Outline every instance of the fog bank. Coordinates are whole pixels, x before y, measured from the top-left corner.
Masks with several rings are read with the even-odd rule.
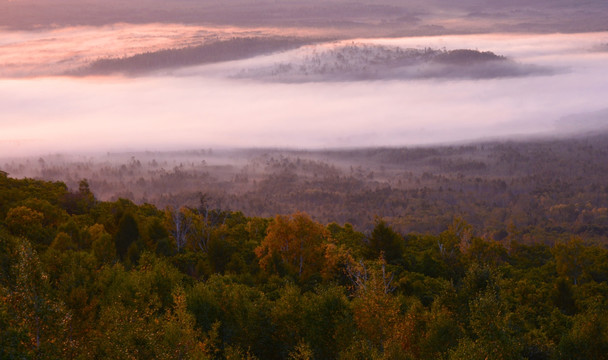
[[[0,154],[5,156],[76,151],[155,150],[219,147],[315,147],[396,146],[459,142],[488,138],[537,135],[555,135],[578,131],[580,121],[586,124],[581,130],[592,131],[606,123],[605,111],[608,94],[608,53],[592,50],[608,41],[608,33],[561,35],[479,35],[389,39],[361,39],[352,41],[407,48],[470,49],[504,55],[517,64],[526,64],[552,69],[551,73],[529,74],[520,77],[472,78],[395,79],[291,83],[260,81],[248,78],[234,78],[244,70],[268,67],[290,59],[292,52],[153,73],[139,78],[107,77],[57,77],[0,79]],[[593,114],[593,119],[585,123],[586,114]]]

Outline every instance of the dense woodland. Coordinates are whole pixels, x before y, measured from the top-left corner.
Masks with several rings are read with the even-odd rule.
[[[442,148],[386,149],[317,153],[291,152],[257,154],[256,161],[265,165],[264,172],[248,172],[255,162],[245,160],[238,169],[241,178],[227,181],[224,190],[243,185],[237,197],[271,204],[277,212],[269,216],[244,215],[228,195],[223,203],[202,188],[192,203],[163,207],[121,198],[99,201],[91,184],[109,179],[78,180],[75,185],[27,178],[17,179],[0,172],[0,359],[568,359],[608,359],[608,283],[606,149],[604,137],[517,144],[507,143]],[[158,169],[155,177],[139,181],[144,192],[151,181],[185,183],[198,178],[196,167],[185,164],[163,171],[160,159],[145,169]],[[134,156],[130,164],[106,169],[122,173],[126,185],[144,171]],[[380,167],[347,167],[354,158]],[[332,212],[331,203],[335,204],[337,222],[322,221]],[[314,215],[295,211],[311,209],[304,204],[317,204]],[[62,171],[49,166],[43,158],[37,163],[48,171]],[[355,227],[341,216],[361,220]],[[210,190],[220,180],[208,181]],[[319,159],[332,158],[336,166]],[[19,166],[9,163],[6,171]],[[79,166],[97,167],[93,162]]]

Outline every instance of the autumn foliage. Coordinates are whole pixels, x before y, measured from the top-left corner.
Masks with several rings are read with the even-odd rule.
[[[303,280],[320,273],[324,265],[324,245],[328,240],[329,234],[325,227],[314,221],[307,215],[303,213],[297,213],[290,216],[277,215],[268,227],[266,236],[255,250],[261,268],[270,272],[289,274]]]
[[[349,224],[321,224],[302,212],[268,218],[250,217],[238,212],[206,206],[159,209],[149,204],[137,205],[123,198],[113,202],[96,201],[83,187],[72,193],[62,184],[25,179],[18,180],[2,175],[0,179],[0,312],[0,359],[452,359],[608,359],[608,249],[575,233],[550,245],[519,236],[514,228],[501,241],[481,233],[458,217],[440,233],[399,233],[386,221],[377,217],[373,230],[364,234]]]

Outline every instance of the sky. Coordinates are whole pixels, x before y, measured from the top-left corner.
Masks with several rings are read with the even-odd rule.
[[[324,148],[374,146],[411,146],[536,136],[551,136],[580,131],[595,131],[608,125],[608,31],[567,32],[486,32],[459,34],[350,37],[310,26],[300,28],[271,24],[238,25],[175,23],[168,22],[58,25],[34,28],[3,27],[0,35],[0,157],[70,152],[94,152],[144,150],[167,150],[218,147],[273,147]],[[465,64],[444,61],[458,49],[468,49],[474,55],[492,52],[493,61],[467,60]],[[96,73],[94,64],[112,59],[110,72]],[[249,53],[243,53],[242,44],[233,39],[257,39]],[[200,54],[221,51],[219,60],[201,61]],[[142,71],[132,72],[133,64],[147,64]],[[185,62],[170,59],[192,57]],[[434,55],[422,55],[430,48]]]

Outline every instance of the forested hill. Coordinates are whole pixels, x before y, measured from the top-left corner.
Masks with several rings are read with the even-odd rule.
[[[299,212],[271,217],[246,217],[243,213],[213,208],[202,195],[197,206],[161,209],[149,204],[138,205],[128,200],[98,201],[84,179],[71,191],[64,183],[12,178],[0,172],[0,359],[471,359],[608,359],[608,250],[564,228],[561,237],[551,245],[528,242],[508,230],[500,240],[480,234],[475,228],[457,217],[439,234],[397,233],[390,223],[377,218],[371,231],[362,234],[348,224],[322,224]]]

